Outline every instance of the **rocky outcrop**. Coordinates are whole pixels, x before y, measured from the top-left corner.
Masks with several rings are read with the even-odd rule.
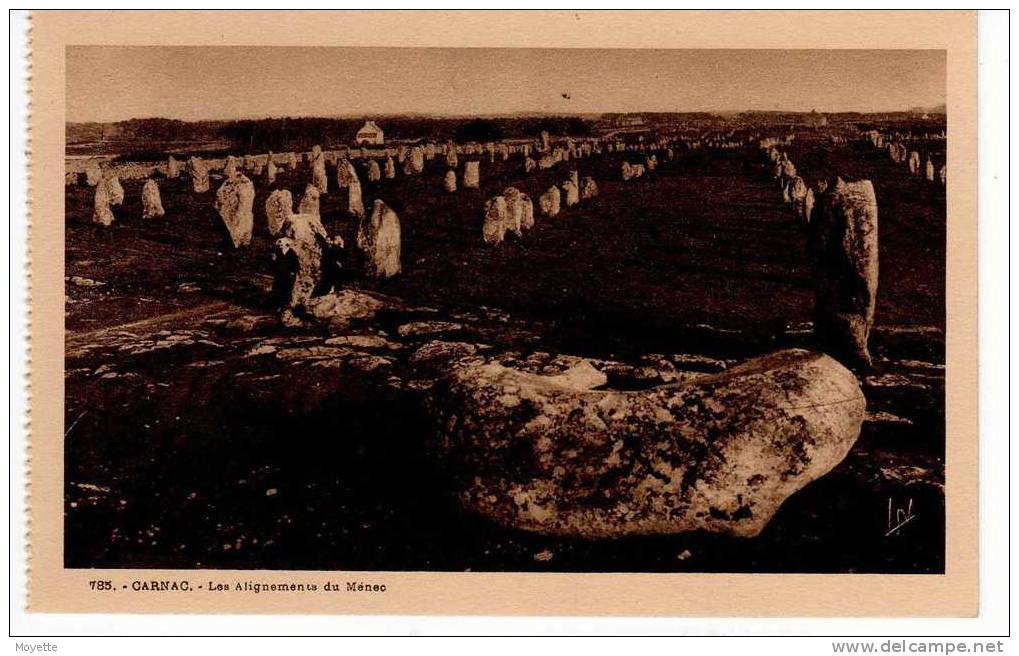
[[[640,534],[667,534],[703,530],[747,537],[759,534],[787,497],[832,469],[844,458],[859,435],[867,405],[854,375],[826,354],[790,349],[754,359],[720,373],[696,375],[682,382],[639,391],[591,390],[605,379],[585,367],[553,376],[533,374],[479,358],[460,359],[434,389],[432,408],[440,431],[436,451],[448,467],[463,507],[505,526],[547,534],[605,539]]]

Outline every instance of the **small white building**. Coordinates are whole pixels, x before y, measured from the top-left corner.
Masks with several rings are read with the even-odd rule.
[[[364,126],[357,131],[355,139],[356,144],[380,145],[384,144],[384,137],[383,130],[376,125],[373,120],[367,120]]]

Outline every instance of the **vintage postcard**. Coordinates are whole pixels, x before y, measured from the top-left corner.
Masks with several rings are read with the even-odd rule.
[[[38,11],[31,16],[31,387],[29,612],[761,616],[971,616],[977,612],[976,159],[976,16],[971,12],[399,12]]]

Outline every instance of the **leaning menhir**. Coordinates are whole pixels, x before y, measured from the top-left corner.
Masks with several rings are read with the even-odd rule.
[[[815,307],[814,328],[822,348],[848,365],[871,365],[868,342],[873,321],[878,280],[878,208],[872,183],[868,180],[847,183],[840,178],[817,198],[811,220],[810,243],[815,269]]]
[[[637,391],[590,389],[605,379],[591,376],[583,384],[568,383],[578,377],[536,375],[477,358],[457,361],[434,388],[431,407],[439,431],[434,450],[445,465],[462,507],[504,526],[546,534],[595,538],[613,538],[643,534],[669,534],[701,530],[745,537],[759,535],[786,498],[835,467],[845,457],[859,435],[866,404],[855,375],[826,354],[789,349],[752,359],[719,374],[698,374],[683,382]]]

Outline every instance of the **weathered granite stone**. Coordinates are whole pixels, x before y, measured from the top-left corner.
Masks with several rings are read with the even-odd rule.
[[[159,189],[155,180],[149,179],[144,183],[141,194],[143,212],[142,217],[145,219],[156,218],[165,216],[165,211],[161,203],[161,199]]]
[[[549,217],[553,217],[557,216],[560,210],[560,192],[558,188],[554,186],[549,188],[546,192],[539,197],[539,206],[544,216]]]
[[[235,248],[250,245],[253,228],[253,205],[255,194],[254,186],[250,179],[240,173],[235,173],[233,177],[226,179],[216,193],[215,208],[219,214],[229,234],[230,240]]]
[[[95,185],[94,202],[94,211],[92,217],[92,222],[104,226],[111,226],[114,220],[114,216],[110,207],[108,186],[104,184],[100,183]]]
[[[878,208],[873,186],[869,180],[846,183],[839,178],[817,201],[811,222],[810,246],[814,261],[815,301],[814,329],[822,349],[849,365],[871,365],[871,358],[868,348],[869,333],[873,323],[878,281]]]
[[[312,184],[316,186],[321,193],[326,193],[328,189],[328,185],[326,173],[325,158],[320,146],[317,145],[312,148],[311,154]]]
[[[506,231],[512,233],[518,237],[522,236],[523,220],[523,195],[519,190],[514,187],[508,187],[502,194],[506,204],[507,212],[505,227]]]
[[[522,229],[527,230],[533,228],[535,224],[533,203],[530,197],[523,193],[520,198],[521,212],[520,223]]]
[[[469,161],[465,163],[465,168],[463,176],[463,188],[474,188],[476,189],[480,187],[480,162],[476,161]]]
[[[547,534],[603,539],[642,534],[670,534],[699,530],[749,537],[759,534],[787,497],[832,469],[844,458],[859,435],[866,404],[855,376],[827,355],[792,349],[754,359],[721,373],[700,375],[688,381],[639,391],[592,390],[593,377],[578,375],[558,378],[527,373],[478,358],[459,359],[434,388],[431,407],[439,429],[435,450],[452,477],[462,507],[504,526]]]
[[[371,217],[362,219],[358,227],[356,241],[357,245],[364,254],[365,275],[377,278],[388,278],[401,273],[401,229],[398,215],[381,200],[375,200]]]
[[[311,183],[305,186],[305,191],[298,205],[298,213],[308,215],[320,216],[320,192],[318,188]]]
[[[204,193],[208,192],[210,188],[208,170],[202,159],[198,157],[192,157],[187,161],[186,170],[191,178],[192,186],[193,193]]]
[[[495,245],[500,244],[504,240],[507,226],[508,216],[508,211],[505,198],[502,196],[497,196],[485,202],[485,215],[482,230],[482,234],[484,243],[490,245]]]
[[[284,222],[293,212],[293,200],[290,190],[274,190],[267,199],[265,204],[265,208],[267,219],[267,224],[270,235],[275,236],[279,234]]]

